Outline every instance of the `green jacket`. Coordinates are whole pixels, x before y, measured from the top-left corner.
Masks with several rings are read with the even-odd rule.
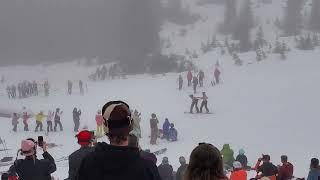
[[[223,147],[223,149],[221,151],[222,157],[223,155],[223,160],[224,164],[226,164],[232,167],[233,163],[235,160],[234,155],[234,151],[231,149],[229,144],[225,144]]]

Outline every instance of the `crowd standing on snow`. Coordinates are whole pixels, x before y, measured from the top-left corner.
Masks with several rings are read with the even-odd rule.
[[[67,83],[67,91],[68,95],[72,95],[73,93],[73,82],[70,80],[68,80]],[[83,95],[85,91],[84,90],[84,84],[82,80],[79,80],[78,85],[80,94]],[[87,90],[87,86],[86,84],[86,88]]]
[[[248,166],[248,161],[244,150],[240,148],[238,156],[234,157],[234,153],[229,144],[225,144],[221,151],[211,144],[205,143],[201,143],[191,152],[189,165],[184,157],[179,157],[180,166],[175,173],[169,162],[169,158],[164,157],[160,165],[156,168],[157,158],[154,154],[147,150],[143,151],[139,145],[139,134],[141,137],[141,130],[139,125],[135,124],[136,121],[140,122],[140,113],[136,110],[132,113],[128,104],[121,101],[112,101],[107,103],[103,106],[102,111],[98,111],[96,116],[97,128],[102,124],[103,128],[98,131],[104,131],[111,144],[104,142],[97,142],[97,132],[90,131],[86,129],[80,131],[76,136],[80,148],[74,152],[67,158],[69,161],[69,167],[68,180],[112,179],[123,180],[131,179],[148,180],[198,180],[215,179],[224,180],[228,179],[233,180],[248,180],[247,170],[254,170],[258,173],[254,179],[269,180],[288,180],[294,178],[294,166],[288,160],[286,155],[281,156],[281,165],[276,166],[272,163],[269,155],[262,155],[258,160],[254,167]],[[21,149],[17,152],[26,158],[22,159],[17,159],[7,172],[2,175],[2,179],[16,180],[17,178],[25,180],[51,180],[51,174],[56,171],[56,166],[54,158],[48,152],[48,146],[46,142],[38,142],[31,138],[21,141]],[[162,137],[170,141],[177,137],[177,132],[172,124],[166,118],[161,131]],[[320,177],[320,168],[318,159],[312,158],[310,164],[310,170],[307,180],[318,180]],[[152,131],[151,140],[154,145],[159,134],[158,127],[159,122],[153,113],[150,122]],[[40,160],[36,157],[38,145],[42,150],[44,159]],[[75,117],[76,121],[82,112],[74,107]],[[57,109],[54,117],[54,121],[58,120],[57,112],[60,116],[63,112]],[[44,117],[50,118],[40,112],[38,119],[44,119]],[[54,115],[51,112],[51,120]],[[36,125],[41,128],[41,124]],[[226,177],[229,172],[230,177]],[[14,118],[17,119],[17,113]]]

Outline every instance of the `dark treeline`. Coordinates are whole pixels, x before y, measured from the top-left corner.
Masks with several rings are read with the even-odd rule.
[[[133,62],[129,64],[141,64],[136,61],[143,61],[151,54],[155,54],[160,52],[160,42],[158,34],[161,24],[161,19],[159,15],[161,5],[159,0],[118,0],[114,1],[98,0],[30,0],[26,1],[22,0],[0,0],[0,65],[23,64],[38,63],[44,61],[72,59],[81,57],[90,58],[98,57],[113,60],[119,60],[129,62]]]

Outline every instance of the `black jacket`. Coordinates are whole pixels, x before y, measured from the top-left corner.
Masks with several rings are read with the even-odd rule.
[[[88,154],[83,160],[77,176],[78,180],[126,180],[130,179],[139,180],[161,180],[158,172],[156,167],[152,161],[146,160],[140,157],[140,153],[138,148],[132,147],[128,147],[112,146],[105,143],[98,143],[98,144],[92,153]]]
[[[15,161],[14,164],[14,170],[10,171],[15,171],[19,177],[19,180],[51,180],[51,173],[55,172],[56,170],[56,165],[53,158],[48,152],[44,152],[43,155],[44,159],[38,160],[40,159],[33,159],[32,157],[28,157],[25,159],[20,159]]]
[[[173,180],[173,169],[171,165],[167,164],[161,164],[160,166],[159,164],[158,170],[162,180]]]
[[[81,148],[71,154],[68,159],[69,159],[69,176],[68,180],[76,180],[76,176],[80,167],[82,161],[89,153],[93,151],[93,148],[91,147],[81,147]]]
[[[156,166],[157,163],[157,157],[152,153],[151,153],[144,151],[140,151],[140,155],[143,159],[152,161]]]
[[[177,171],[176,176],[176,180],[183,180],[184,179],[184,175],[186,170],[188,166],[188,164],[184,164],[180,166]]]
[[[266,176],[267,177],[275,175],[279,172],[278,171],[277,167],[270,162],[265,162],[260,166],[258,167],[257,172],[261,172],[262,174],[262,176]]]
[[[242,155],[240,154],[236,157],[236,161],[240,162],[243,168],[247,168],[248,161],[246,155]]]
[[[73,120],[76,121],[80,121],[81,111],[81,110],[76,111],[78,110],[74,110],[73,113]]]

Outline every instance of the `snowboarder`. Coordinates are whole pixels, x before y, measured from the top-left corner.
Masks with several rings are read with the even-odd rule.
[[[200,108],[200,113],[204,112],[202,111],[204,106],[205,108],[207,113],[209,113],[209,110],[207,106],[208,100],[208,98],[205,92],[202,92],[202,95],[204,96],[201,97],[202,101]]]
[[[223,161],[225,168],[226,170],[227,168],[227,170],[232,168],[233,164],[234,160],[235,162],[234,155],[234,151],[231,149],[229,144],[224,144],[223,146],[223,150],[222,148],[221,153],[223,157]]]
[[[166,118],[164,123],[163,126],[162,132],[163,134],[162,139],[170,140],[169,139],[169,135],[170,123],[168,119],[169,118]]]
[[[17,113],[13,113],[12,118],[13,131],[16,132],[17,132],[17,126],[19,122],[19,120],[18,122],[19,117]]]
[[[193,82],[193,86],[194,94],[196,94],[196,92],[198,84],[198,79],[195,75],[193,78],[192,84]]]
[[[150,143],[151,145],[155,145],[157,140],[158,134],[158,124],[159,122],[156,116],[157,115],[153,113],[151,116],[152,118],[150,120],[151,134],[151,138]]]
[[[96,137],[98,137],[99,138],[104,136],[104,130],[103,117],[101,113],[101,110],[98,110],[98,111],[95,118],[97,126],[96,133]]]
[[[43,111],[39,111],[41,112],[37,114],[35,118],[36,120],[36,125],[35,132],[38,132],[38,128],[40,127],[40,131],[43,131],[43,123],[42,123],[44,118],[47,116],[43,114]]]
[[[180,92],[181,91],[183,86],[183,79],[181,74],[180,74],[178,79],[179,87]]]
[[[200,87],[203,87],[203,83],[205,76],[204,72],[201,70],[200,70],[198,74]]]
[[[55,113],[54,120],[54,130],[56,133],[58,124],[60,128],[60,131],[63,131],[63,127],[61,123],[61,116],[63,112],[62,110],[60,113],[60,108],[57,108]]]
[[[22,117],[24,126],[24,131],[29,131],[28,124],[28,120],[30,116],[26,111],[22,113]]]
[[[72,93],[72,84],[71,80],[68,80],[68,94],[71,95]]]
[[[174,128],[174,124],[172,123],[170,124],[169,135],[169,141],[177,141],[178,133],[176,129]]]
[[[218,68],[217,66],[214,71],[215,84],[219,84],[220,82],[220,75],[221,73],[219,69]]]
[[[83,83],[81,79],[79,82],[80,95],[81,93],[83,96],[84,92]]]
[[[46,122],[47,120],[47,132],[53,131],[52,121],[54,117],[55,113],[53,111],[49,110],[48,113],[47,118]]]
[[[49,84],[47,79],[44,83],[44,89],[46,98],[47,97],[49,96]]]
[[[177,171],[176,176],[176,180],[183,180],[185,176],[184,176],[186,169],[187,171],[188,164],[186,163],[186,159],[182,156],[178,158],[180,159],[179,160],[180,166]]]
[[[188,87],[191,86],[191,82],[193,77],[191,70],[189,70],[187,76],[188,83]]]
[[[196,108],[196,112],[199,113],[200,112],[198,106],[198,101],[200,100],[192,95],[188,96],[192,99],[192,101],[190,109],[190,113],[193,113],[193,108],[195,107]]]
[[[73,114],[74,128],[74,132],[78,132],[80,124],[80,120],[81,112],[80,108],[78,111],[77,108],[74,108],[73,110]]]
[[[169,164],[168,157],[164,157],[161,164],[158,166],[158,170],[161,178],[163,180],[173,180],[173,169],[171,165]]]
[[[140,121],[141,123],[141,113],[140,113],[136,110],[135,110],[132,117],[133,121],[133,131],[132,129],[131,134],[134,134],[137,138],[141,138],[142,137],[141,134]]]

